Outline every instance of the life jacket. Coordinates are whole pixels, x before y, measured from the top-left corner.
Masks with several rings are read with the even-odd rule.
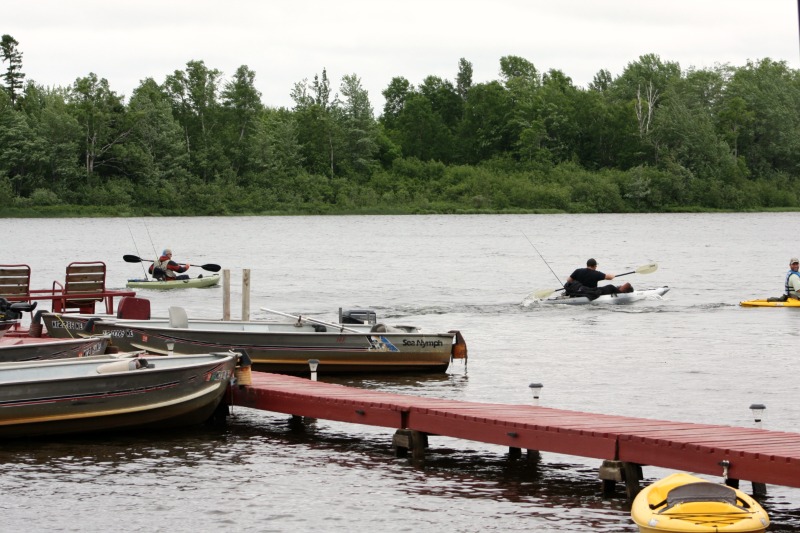
[[[795,271],[790,269],[787,273],[785,281],[785,295],[789,295],[793,289],[789,281],[791,276],[794,275],[800,276],[800,272]]]
[[[596,287],[587,287],[578,281],[575,280],[567,282],[564,286],[566,296],[575,297],[586,297],[590,300],[593,300],[603,294],[601,289]]]
[[[169,278],[176,278],[176,273],[168,268],[170,260],[167,256],[163,256],[155,260],[153,266],[153,275],[155,279],[163,280]]]

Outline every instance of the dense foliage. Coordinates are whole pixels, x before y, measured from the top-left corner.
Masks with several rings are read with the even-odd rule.
[[[500,60],[498,80],[473,84],[471,63],[461,58],[453,81],[430,75],[417,85],[398,75],[383,92],[386,104],[378,119],[357,75],[344,75],[337,94],[325,72],[295,84],[291,91],[292,109],[264,107],[252,70],[242,65],[229,79],[200,61],[192,61],[160,82],[145,78],[126,101],[93,72],[66,87],[45,88],[25,78],[18,42],[4,34],[0,46],[5,71],[0,92],[0,214],[5,215],[196,215],[304,213],[631,212],[706,209],[747,210],[800,207],[800,75],[784,63],[765,59],[740,66],[681,70],[678,64],[648,54],[629,64],[618,77],[601,69],[588,88],[578,88],[558,69],[543,73],[524,57],[508,56]]]

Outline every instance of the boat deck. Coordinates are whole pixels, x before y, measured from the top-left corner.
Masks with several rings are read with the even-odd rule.
[[[723,473],[720,461],[729,461],[729,477],[737,479],[800,488],[800,434],[751,428],[668,421],[563,410],[536,406],[481,403],[418,397],[353,388],[295,377],[252,371],[252,385],[232,387],[230,401],[233,405],[295,415],[367,425],[417,431],[431,435],[446,436],[505,446],[661,467],[719,476]]]

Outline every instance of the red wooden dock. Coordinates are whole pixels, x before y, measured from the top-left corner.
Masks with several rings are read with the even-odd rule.
[[[618,461],[629,464],[648,465],[720,476],[723,472],[720,462],[729,461],[729,478],[800,488],[800,434],[730,426],[687,423],[562,410],[538,406],[479,403],[418,397],[353,388],[295,377],[252,371],[252,386],[233,386],[230,401],[234,405],[301,416],[414,431],[518,448]]]

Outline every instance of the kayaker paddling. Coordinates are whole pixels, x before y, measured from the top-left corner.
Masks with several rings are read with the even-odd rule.
[[[785,286],[785,294],[787,298],[790,298],[800,300],[800,272],[798,272],[798,268],[800,268],[800,260],[797,258],[791,258],[789,266],[790,268],[786,275]]]
[[[626,283],[620,286],[615,286],[611,284],[598,287],[598,282],[606,280],[613,280],[616,276],[613,274],[607,274],[597,270],[597,262],[593,257],[587,260],[586,267],[576,269],[569,277],[564,286],[565,292],[568,296],[579,297],[583,296],[592,300],[602,295],[621,293],[630,293],[634,290],[630,283]]]
[[[172,260],[172,251],[169,247],[163,250],[161,256],[150,266],[149,271],[157,280],[166,281],[181,280],[185,280],[189,279],[189,275],[184,273],[190,269],[190,263],[182,265]]]

